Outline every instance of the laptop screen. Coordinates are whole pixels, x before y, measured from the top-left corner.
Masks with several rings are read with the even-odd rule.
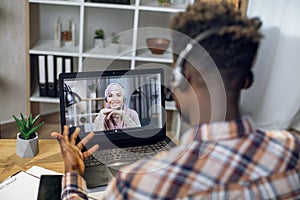
[[[62,126],[67,125],[70,127],[81,127],[80,136],[83,137],[91,131],[95,132],[96,136],[98,142],[109,140],[117,143],[121,143],[125,141],[144,141],[161,138],[166,136],[164,101],[163,88],[163,69],[137,69],[135,70],[103,71],[68,73],[60,74],[59,85],[65,91],[60,93],[60,102],[61,120]]]

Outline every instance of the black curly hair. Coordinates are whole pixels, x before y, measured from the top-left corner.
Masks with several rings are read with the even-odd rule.
[[[212,3],[198,1],[187,7],[186,11],[178,13],[174,16],[170,25],[170,28],[176,32],[179,32],[187,36],[185,39],[179,38],[178,34],[172,34],[173,44],[173,52],[178,53],[184,49],[190,38],[194,38],[202,32],[211,28],[219,27],[219,31],[215,34],[210,35],[199,43],[209,54],[220,71],[224,70],[228,71],[239,71],[243,73],[244,78],[248,76],[255,56],[258,48],[259,42],[262,37],[259,31],[262,22],[257,18],[250,19],[243,17],[241,12],[236,9],[233,4],[227,3],[224,1],[217,3]],[[230,73],[225,73],[231,76]]]

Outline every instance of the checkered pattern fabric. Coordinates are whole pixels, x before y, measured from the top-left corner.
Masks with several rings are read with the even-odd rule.
[[[110,184],[107,189],[107,199],[215,199],[284,199],[288,198],[293,199],[300,197],[300,183],[299,179],[300,161],[299,157],[300,151],[300,143],[298,138],[292,134],[286,131],[275,131],[263,132],[255,129],[254,125],[249,117],[244,117],[240,119],[222,123],[202,124],[190,130],[183,135],[182,144],[168,152],[162,152],[148,160],[142,160],[132,165],[125,167],[121,171]]]

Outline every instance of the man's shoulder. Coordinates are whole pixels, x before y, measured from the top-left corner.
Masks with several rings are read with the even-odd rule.
[[[276,149],[280,146],[285,149],[285,151],[295,152],[292,154],[296,154],[299,155],[300,153],[300,142],[299,137],[295,134],[286,130],[272,130],[270,131],[257,131],[255,132],[264,138],[264,139],[268,144],[268,146],[276,147]]]
[[[285,130],[275,130],[259,131],[259,130],[256,132],[263,134],[268,138],[279,141],[294,141],[294,142],[299,144],[299,137],[295,134],[289,131]]]

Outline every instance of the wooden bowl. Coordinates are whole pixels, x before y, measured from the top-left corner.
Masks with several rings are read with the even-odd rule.
[[[152,53],[153,54],[155,54],[160,55],[164,53],[169,46],[170,44],[170,40],[163,38],[147,38],[146,41],[147,45],[149,49]]]

